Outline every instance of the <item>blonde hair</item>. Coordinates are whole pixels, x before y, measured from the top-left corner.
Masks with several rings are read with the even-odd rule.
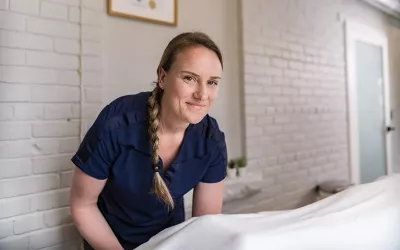
[[[153,90],[151,95],[148,100],[149,129],[148,129],[152,151],[152,161],[154,173],[153,186],[153,192],[161,201],[167,205],[170,210],[174,209],[174,201],[166,184],[160,175],[159,170],[159,161],[158,148],[159,142],[158,133],[160,121],[159,120],[159,113],[163,91],[159,85],[159,81],[157,81],[156,86]],[[222,66],[223,66],[222,54],[217,46],[206,34],[199,32],[186,32],[177,36],[170,41],[163,54],[157,70],[157,76],[162,69],[168,72],[176,58],[177,54],[184,49],[190,47],[202,46],[211,50],[217,55]]]

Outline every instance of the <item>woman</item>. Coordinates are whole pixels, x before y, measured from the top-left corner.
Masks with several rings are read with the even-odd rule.
[[[85,249],[133,249],[142,244],[164,229],[184,221],[184,209],[183,196],[194,187],[193,208],[193,216],[221,213],[223,196],[223,180],[226,176],[227,154],[224,134],[219,130],[217,122],[207,114],[217,95],[223,67],[221,52],[212,40],[204,33],[182,33],[171,40],[164,52],[157,70],[158,79],[155,89],[150,93],[145,92],[121,97],[115,100],[102,110],[92,127],[90,128],[72,161],[76,165],[70,199],[72,219],[85,240]]]

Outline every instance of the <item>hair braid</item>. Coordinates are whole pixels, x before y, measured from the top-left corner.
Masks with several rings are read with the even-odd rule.
[[[159,124],[159,115],[160,103],[162,92],[161,88],[158,86],[153,90],[151,95],[148,100],[149,124],[149,131],[150,140],[152,148],[152,161],[154,173],[153,186],[152,192],[172,210],[174,207],[174,202],[172,197],[166,184],[160,175],[159,170],[159,159],[158,152],[159,140],[158,136]]]

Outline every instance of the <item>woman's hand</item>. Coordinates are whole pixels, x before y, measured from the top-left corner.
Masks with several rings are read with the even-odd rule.
[[[223,200],[224,186],[224,181],[216,183],[203,183],[201,182],[195,187],[193,195],[193,202],[192,217],[196,217],[209,214],[218,214],[222,213]]]
[[[75,168],[73,180],[70,197],[70,206],[72,218],[78,230],[88,243],[96,250],[124,250],[106,221],[98,209],[97,204],[98,197],[106,182],[106,180],[99,180],[91,177],[78,168]]]

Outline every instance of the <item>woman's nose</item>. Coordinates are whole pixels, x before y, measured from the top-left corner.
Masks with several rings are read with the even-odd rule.
[[[194,94],[194,97],[197,99],[202,100],[206,100],[208,98],[208,94],[207,87],[206,88],[205,84],[199,84],[197,89]]]

